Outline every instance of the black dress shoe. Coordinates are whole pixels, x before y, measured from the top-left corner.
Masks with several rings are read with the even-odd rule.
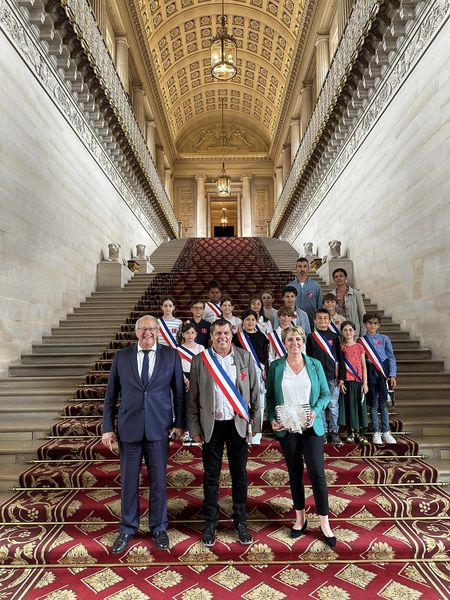
[[[306,532],[307,528],[307,521],[306,519],[303,525],[300,529],[291,528],[290,536],[293,540],[294,539],[298,538]]]
[[[246,523],[242,522],[240,522],[235,524],[235,530],[238,535],[239,540],[241,544],[246,545],[250,545],[253,541],[253,540],[252,536],[248,530]]]
[[[215,523],[207,523],[204,531],[202,535],[202,541],[205,546],[209,547],[213,546],[216,540],[216,536],[217,526]]]
[[[326,545],[328,545],[330,548],[334,548],[336,545],[336,537],[334,536],[326,536],[321,528],[320,529],[323,539]]]
[[[158,549],[169,549],[169,539],[166,531],[156,531],[152,533],[152,536],[155,541],[156,545]]]
[[[114,554],[118,554],[123,552],[126,548],[133,537],[133,534],[130,534],[120,533],[118,537],[115,540],[111,549],[111,553]]]

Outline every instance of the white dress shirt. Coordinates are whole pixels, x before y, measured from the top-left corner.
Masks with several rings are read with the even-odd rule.
[[[154,368],[156,357],[157,342],[155,343],[150,350],[148,355],[149,361],[148,380],[150,381]],[[144,352],[142,348],[138,342],[137,362],[139,377],[141,378],[143,362],[144,358]]]

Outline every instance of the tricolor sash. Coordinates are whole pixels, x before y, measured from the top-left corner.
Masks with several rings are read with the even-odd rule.
[[[276,355],[280,358],[287,354],[287,352],[281,339],[276,330],[273,331],[268,333],[267,336],[274,350]]]
[[[387,381],[388,377],[385,372],[382,361],[373,344],[367,335],[363,335],[365,336],[360,337],[358,341],[364,348],[370,361],[379,373],[380,373]]]
[[[343,353],[344,364],[345,363],[346,370],[349,372],[354,376],[357,381],[361,383],[362,381],[361,377],[359,376],[357,372],[353,366],[348,360]]]
[[[316,342],[319,346],[333,361],[336,365],[337,362],[335,354],[333,351],[328,339],[322,335],[320,331],[314,331],[311,335]]]
[[[215,315],[219,318],[223,317],[223,313],[219,305],[216,304],[210,301],[207,301],[206,304]]]
[[[251,354],[254,361],[257,367],[263,371],[264,367],[260,362],[254,347],[250,340],[248,334],[244,331],[240,331],[236,334],[243,349],[247,350]]]
[[[192,362],[192,359],[195,355],[196,354],[186,347],[182,345],[177,347],[177,350],[180,357],[190,363]]]
[[[169,346],[175,349],[177,348],[177,343],[176,339],[172,333],[167,325],[167,324],[163,318],[162,317],[159,319],[160,325],[160,332],[163,338]]]
[[[249,413],[247,404],[235,385],[218,361],[210,347],[209,349],[202,352],[200,354],[203,363],[212,377],[215,383],[221,390],[236,413],[248,422],[249,420]]]
[[[332,332],[337,334],[340,335],[341,333],[339,329],[333,321],[330,321],[329,328]]]

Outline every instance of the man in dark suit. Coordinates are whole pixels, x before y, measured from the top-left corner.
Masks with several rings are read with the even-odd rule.
[[[186,416],[182,370],[178,354],[174,349],[157,344],[158,332],[158,320],[150,315],[141,317],[136,323],[135,331],[138,345],[118,351],[112,365],[104,401],[102,443],[111,450],[118,437],[120,460],[121,484],[121,516],[119,534],[110,551],[115,554],[124,551],[139,527],[139,478],[143,456],[146,463],[150,484],[149,530],[159,549],[169,549],[169,540],[167,534],[167,496],[166,475],[169,438],[179,439],[184,432]],[[121,399],[120,405],[116,404],[120,393]],[[117,419],[117,438],[115,432],[116,415]]]
[[[202,538],[203,543],[207,546],[215,544],[218,517],[219,513],[218,502],[219,479],[221,470],[224,445],[227,447],[228,462],[232,481],[233,519],[235,529],[242,544],[250,544],[253,539],[246,526],[247,481],[247,436],[249,423],[254,422],[254,433],[260,432],[259,403],[259,385],[254,362],[249,352],[232,346],[232,334],[230,322],[220,318],[211,325],[212,347],[192,359],[188,405],[188,429],[195,442],[202,444],[202,452],[204,471],[204,496],[203,509],[206,525]],[[228,396],[216,381],[217,372],[221,373],[225,372],[229,382],[236,389],[237,395]],[[216,364],[220,365],[213,376],[211,370]],[[233,402],[240,398],[241,404]]]

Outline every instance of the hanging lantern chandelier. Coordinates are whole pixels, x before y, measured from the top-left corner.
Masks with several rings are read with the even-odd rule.
[[[227,33],[224,11],[224,0],[222,0],[222,7],[221,24],[218,28],[217,35],[213,39],[211,43],[211,75],[216,79],[223,81],[228,81],[234,78],[237,72],[237,43],[233,36]]]
[[[227,175],[225,170],[224,155],[224,149],[226,137],[226,133],[224,129],[223,102],[223,99],[222,97],[221,110],[221,117],[222,129],[221,133],[222,151],[222,172],[218,177],[216,183],[217,189],[217,193],[219,197],[226,197],[230,196],[231,192],[231,178]]]

